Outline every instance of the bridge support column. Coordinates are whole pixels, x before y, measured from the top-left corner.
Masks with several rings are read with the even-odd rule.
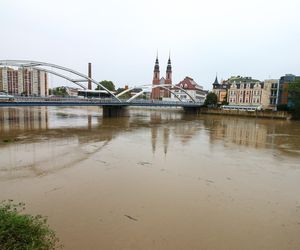
[[[200,113],[201,109],[201,107],[183,107],[185,113],[188,114],[194,114],[198,115]]]
[[[114,117],[129,116],[129,112],[127,106],[103,106],[103,117]]]

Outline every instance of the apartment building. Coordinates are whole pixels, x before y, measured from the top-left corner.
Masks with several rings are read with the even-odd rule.
[[[10,94],[15,95],[38,96],[48,96],[48,76],[46,72],[34,69],[24,68],[20,68],[16,69],[9,67],[0,67],[0,91],[9,93]]]
[[[278,80],[270,79],[261,82],[257,80],[253,80],[250,76],[239,81],[235,80],[231,82],[228,90],[227,99],[230,105],[247,105],[260,106],[264,109],[275,109],[277,104],[278,96]]]

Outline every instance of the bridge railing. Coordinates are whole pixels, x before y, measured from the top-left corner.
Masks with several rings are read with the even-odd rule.
[[[15,102],[80,102],[88,102],[115,103],[119,103],[119,101],[113,98],[86,98],[68,97],[23,97],[19,96],[21,97],[15,97]]]
[[[120,102],[114,98],[89,98],[67,97],[32,97],[16,96],[14,100],[14,102],[21,103],[28,103],[32,102],[37,103],[41,102],[45,103],[49,102],[49,103],[53,102],[68,103],[76,103],[81,104],[79,103],[103,104],[107,104],[105,105],[113,104],[113,105],[117,104],[129,106],[131,105],[138,106],[138,105],[145,106],[160,106],[158,105],[165,106],[200,106],[204,104],[200,102],[193,103],[195,102],[189,102],[173,101],[153,100],[137,99],[133,100],[130,102],[126,102],[126,100]]]

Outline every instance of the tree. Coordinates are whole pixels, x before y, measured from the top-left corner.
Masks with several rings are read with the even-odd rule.
[[[300,79],[299,79],[294,82],[290,83],[288,88],[289,96],[289,101],[290,107],[293,113],[294,117],[295,118],[299,119],[300,117]]]
[[[115,91],[115,86],[113,82],[111,81],[103,80],[105,81],[101,81],[100,84],[102,85],[110,91]],[[99,86],[97,86],[95,90],[102,90],[104,89]]]
[[[23,203],[14,204],[12,200],[0,202],[0,243],[1,249],[17,249],[15,250],[24,249],[32,250],[36,249],[45,249],[49,250],[61,248],[58,244],[58,239],[56,236],[54,231],[50,229],[47,223],[47,219],[40,215],[34,216],[26,214],[23,212],[25,208]]]
[[[209,106],[215,107],[217,105],[218,99],[217,95],[215,93],[211,92],[210,91],[207,95],[205,100],[204,105]]]
[[[68,94],[65,87],[58,87],[54,88],[50,91],[49,89],[49,93],[51,93],[50,96],[51,94],[57,96],[61,96],[65,97],[63,96],[68,96]]]

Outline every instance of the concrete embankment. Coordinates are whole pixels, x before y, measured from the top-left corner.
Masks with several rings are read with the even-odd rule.
[[[211,114],[220,115],[239,116],[249,117],[260,118],[281,119],[286,119],[284,120],[291,119],[291,114],[285,111],[271,111],[267,110],[261,111],[252,111],[232,110],[227,110],[208,108],[201,108],[200,112],[198,113],[203,114]]]

